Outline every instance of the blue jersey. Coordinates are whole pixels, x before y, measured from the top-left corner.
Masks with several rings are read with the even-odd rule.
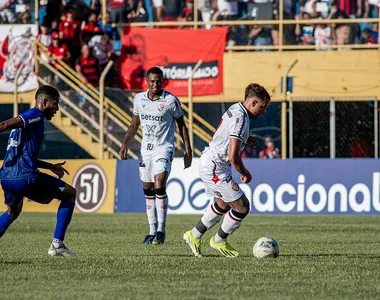
[[[33,178],[37,176],[39,172],[37,168],[37,158],[44,134],[44,114],[37,108],[33,108],[19,115],[23,122],[23,127],[11,131],[8,142],[7,150],[2,167],[0,170],[0,179],[5,180],[9,180],[25,178]]]

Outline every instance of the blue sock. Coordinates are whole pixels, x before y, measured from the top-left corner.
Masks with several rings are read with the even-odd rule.
[[[62,201],[58,209],[57,216],[57,221],[55,230],[54,234],[54,238],[63,241],[65,236],[66,230],[71,220],[73,213],[75,205],[75,203],[74,202],[66,201]]]
[[[6,210],[0,217],[0,239],[4,234],[5,232],[14,220],[8,213]]]

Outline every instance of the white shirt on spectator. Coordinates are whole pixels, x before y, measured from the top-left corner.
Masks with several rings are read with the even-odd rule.
[[[97,35],[93,37],[92,37],[88,44],[91,49],[92,47],[92,53],[94,57],[98,60],[100,65],[102,65],[106,64],[109,60],[108,53],[114,53],[114,46],[112,41],[110,39],[107,45],[104,45],[101,41],[102,36],[101,35]]]
[[[324,28],[317,26],[317,27],[314,32],[315,45],[317,46],[317,50],[327,50],[326,47],[326,46],[331,44],[331,29],[328,25]]]
[[[217,4],[219,12],[220,11],[226,10],[228,16],[233,16],[238,14],[238,1],[234,0],[230,1],[224,0],[218,0]]]

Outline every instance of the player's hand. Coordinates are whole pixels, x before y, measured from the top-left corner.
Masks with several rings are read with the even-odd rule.
[[[184,167],[185,169],[190,167],[192,162],[192,153],[185,152],[184,157]]]
[[[247,141],[246,145],[252,147],[256,148],[257,147],[259,146],[259,143],[255,136],[250,136]]]
[[[248,183],[252,180],[252,176],[248,171],[247,173],[241,176],[240,178],[243,183]]]
[[[120,150],[119,154],[122,160],[124,160],[128,159],[128,147],[127,145],[123,143]]]
[[[65,165],[66,161],[63,161],[65,162],[55,164],[52,166],[51,171],[59,177],[60,180],[64,175],[64,173],[67,173],[65,174],[70,175],[68,171],[62,166]]]

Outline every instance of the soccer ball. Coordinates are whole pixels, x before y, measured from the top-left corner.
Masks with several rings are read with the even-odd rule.
[[[279,245],[273,238],[267,237],[261,237],[256,241],[254,242],[253,249],[253,255],[257,258],[275,258],[279,256]]]

